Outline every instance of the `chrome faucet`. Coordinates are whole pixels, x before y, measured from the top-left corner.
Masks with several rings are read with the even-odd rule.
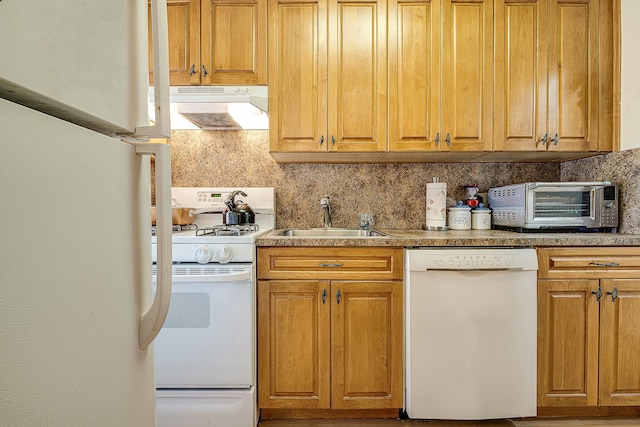
[[[320,201],[320,206],[321,206],[324,212],[324,227],[327,228],[332,227],[331,213],[331,209],[330,200],[328,195],[323,196]]]

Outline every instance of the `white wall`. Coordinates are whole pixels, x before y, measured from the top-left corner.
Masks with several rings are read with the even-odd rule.
[[[621,26],[622,38],[621,71],[621,126],[620,149],[625,150],[640,147],[640,47],[638,43],[640,36],[640,1],[636,0],[621,0]]]

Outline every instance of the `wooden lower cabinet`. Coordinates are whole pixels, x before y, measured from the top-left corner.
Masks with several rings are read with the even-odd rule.
[[[402,407],[403,340],[402,253],[402,249],[385,249],[373,252],[373,256],[367,255],[368,249],[352,252],[334,248],[318,248],[313,251],[319,255],[318,264],[343,265],[338,267],[320,267],[327,270],[326,274],[312,270],[298,275],[317,278],[283,279],[260,279],[260,276],[269,276],[268,267],[260,264],[276,251],[278,257],[294,268],[297,248],[259,248],[258,275],[258,401],[260,408],[306,410],[366,410],[397,409]],[[387,264],[396,271],[392,279],[357,279],[358,273],[348,268],[341,273],[339,269],[354,263],[362,267],[363,277],[372,274],[371,266]],[[301,257],[302,264],[308,263],[310,252]],[[376,262],[369,264],[361,262],[368,257]],[[380,276],[390,276],[390,272],[379,271]],[[277,258],[272,265],[278,265]]]
[[[538,248],[539,262],[538,312],[539,331],[538,354],[538,407],[612,407],[640,405],[640,247],[596,248]]]

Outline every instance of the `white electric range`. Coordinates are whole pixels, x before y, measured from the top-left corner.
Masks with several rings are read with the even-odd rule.
[[[157,427],[217,425],[228,427],[254,427],[258,421],[256,382],[256,260],[255,238],[275,228],[275,192],[273,188],[191,188],[173,187],[171,193],[173,207],[188,208],[194,215],[194,224],[178,228],[172,235],[172,296],[167,319],[155,342],[155,357],[157,397]],[[224,202],[235,191],[242,191],[246,196],[240,194],[235,198],[248,204],[255,214],[255,223],[229,226],[223,225],[223,213],[227,207]],[[155,236],[152,241],[154,263],[156,241]]]

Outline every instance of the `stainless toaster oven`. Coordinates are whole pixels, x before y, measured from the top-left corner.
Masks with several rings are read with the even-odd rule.
[[[542,230],[571,231],[594,231],[615,232],[618,226],[618,187],[608,182],[531,182],[501,187],[489,188],[488,202],[492,212],[492,219],[495,228],[510,229],[518,231],[538,231]]]

